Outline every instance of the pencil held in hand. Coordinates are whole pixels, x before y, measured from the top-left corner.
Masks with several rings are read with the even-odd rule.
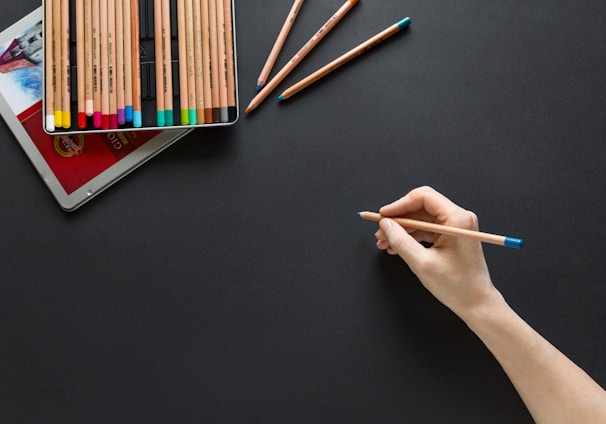
[[[388,217],[406,229],[412,229],[447,235],[451,236],[468,238],[488,243],[520,249],[523,245],[523,240],[505,236],[497,235],[459,228],[406,218],[396,217]],[[363,219],[371,221],[378,222],[385,217],[375,212],[364,211],[357,214]]]

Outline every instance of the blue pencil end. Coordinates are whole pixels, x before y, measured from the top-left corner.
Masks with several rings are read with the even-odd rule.
[[[406,17],[399,21],[397,24],[401,30],[402,29],[403,29],[410,25],[411,21],[411,19],[410,17]]]
[[[133,111],[133,126],[136,128],[140,128],[142,125],[142,112],[140,111]]]
[[[125,118],[126,122],[132,122],[133,120],[133,107],[131,106],[125,106]]]
[[[515,238],[507,237],[505,237],[504,244],[504,246],[509,247],[520,249],[523,247],[523,240]]]

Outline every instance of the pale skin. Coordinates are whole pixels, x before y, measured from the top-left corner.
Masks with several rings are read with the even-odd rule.
[[[379,230],[375,233],[378,248],[403,259],[425,287],[441,302],[459,316],[490,350],[500,364],[518,392],[536,423],[606,423],[606,392],[585,372],[528,325],[506,302],[501,294],[492,283],[480,242],[472,240],[412,230],[408,232],[389,218],[383,218],[379,224]],[[421,187],[411,191],[400,199],[379,209],[380,214],[386,217],[405,217],[474,230],[479,230],[478,220],[475,214],[460,207],[430,187]],[[430,242],[432,247],[426,247],[419,242]]]

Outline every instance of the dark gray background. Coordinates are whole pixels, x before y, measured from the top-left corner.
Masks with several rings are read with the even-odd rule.
[[[465,325],[422,288],[403,262],[374,249],[375,224],[358,220],[356,210],[377,208],[419,185],[430,184],[479,215],[482,229],[525,239],[523,251],[484,246],[494,282],[519,314],[602,384],[606,386],[606,280],[604,273],[606,158],[606,4],[603,0],[469,1],[362,0],[255,112],[245,117],[243,111],[255,93],[256,80],[292,1],[235,1],[241,117],[234,127],[197,130],[73,214],[61,211],[2,120],[0,124],[1,233],[0,324],[0,421],[7,423],[182,423],[204,422],[325,423],[415,422],[520,423],[532,421],[497,362]],[[412,17],[412,26],[282,105],[275,99],[282,89],[405,16]],[[342,0],[306,1],[278,62],[282,66],[341,4]],[[35,0],[4,3],[0,23],[3,29],[37,7]]]

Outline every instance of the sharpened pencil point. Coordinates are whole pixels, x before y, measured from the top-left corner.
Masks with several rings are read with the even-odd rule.
[[[261,90],[263,87],[262,85],[258,84],[257,84],[256,88],[257,92]]]
[[[278,98],[279,102],[280,101],[284,100],[282,95],[279,95]]]

